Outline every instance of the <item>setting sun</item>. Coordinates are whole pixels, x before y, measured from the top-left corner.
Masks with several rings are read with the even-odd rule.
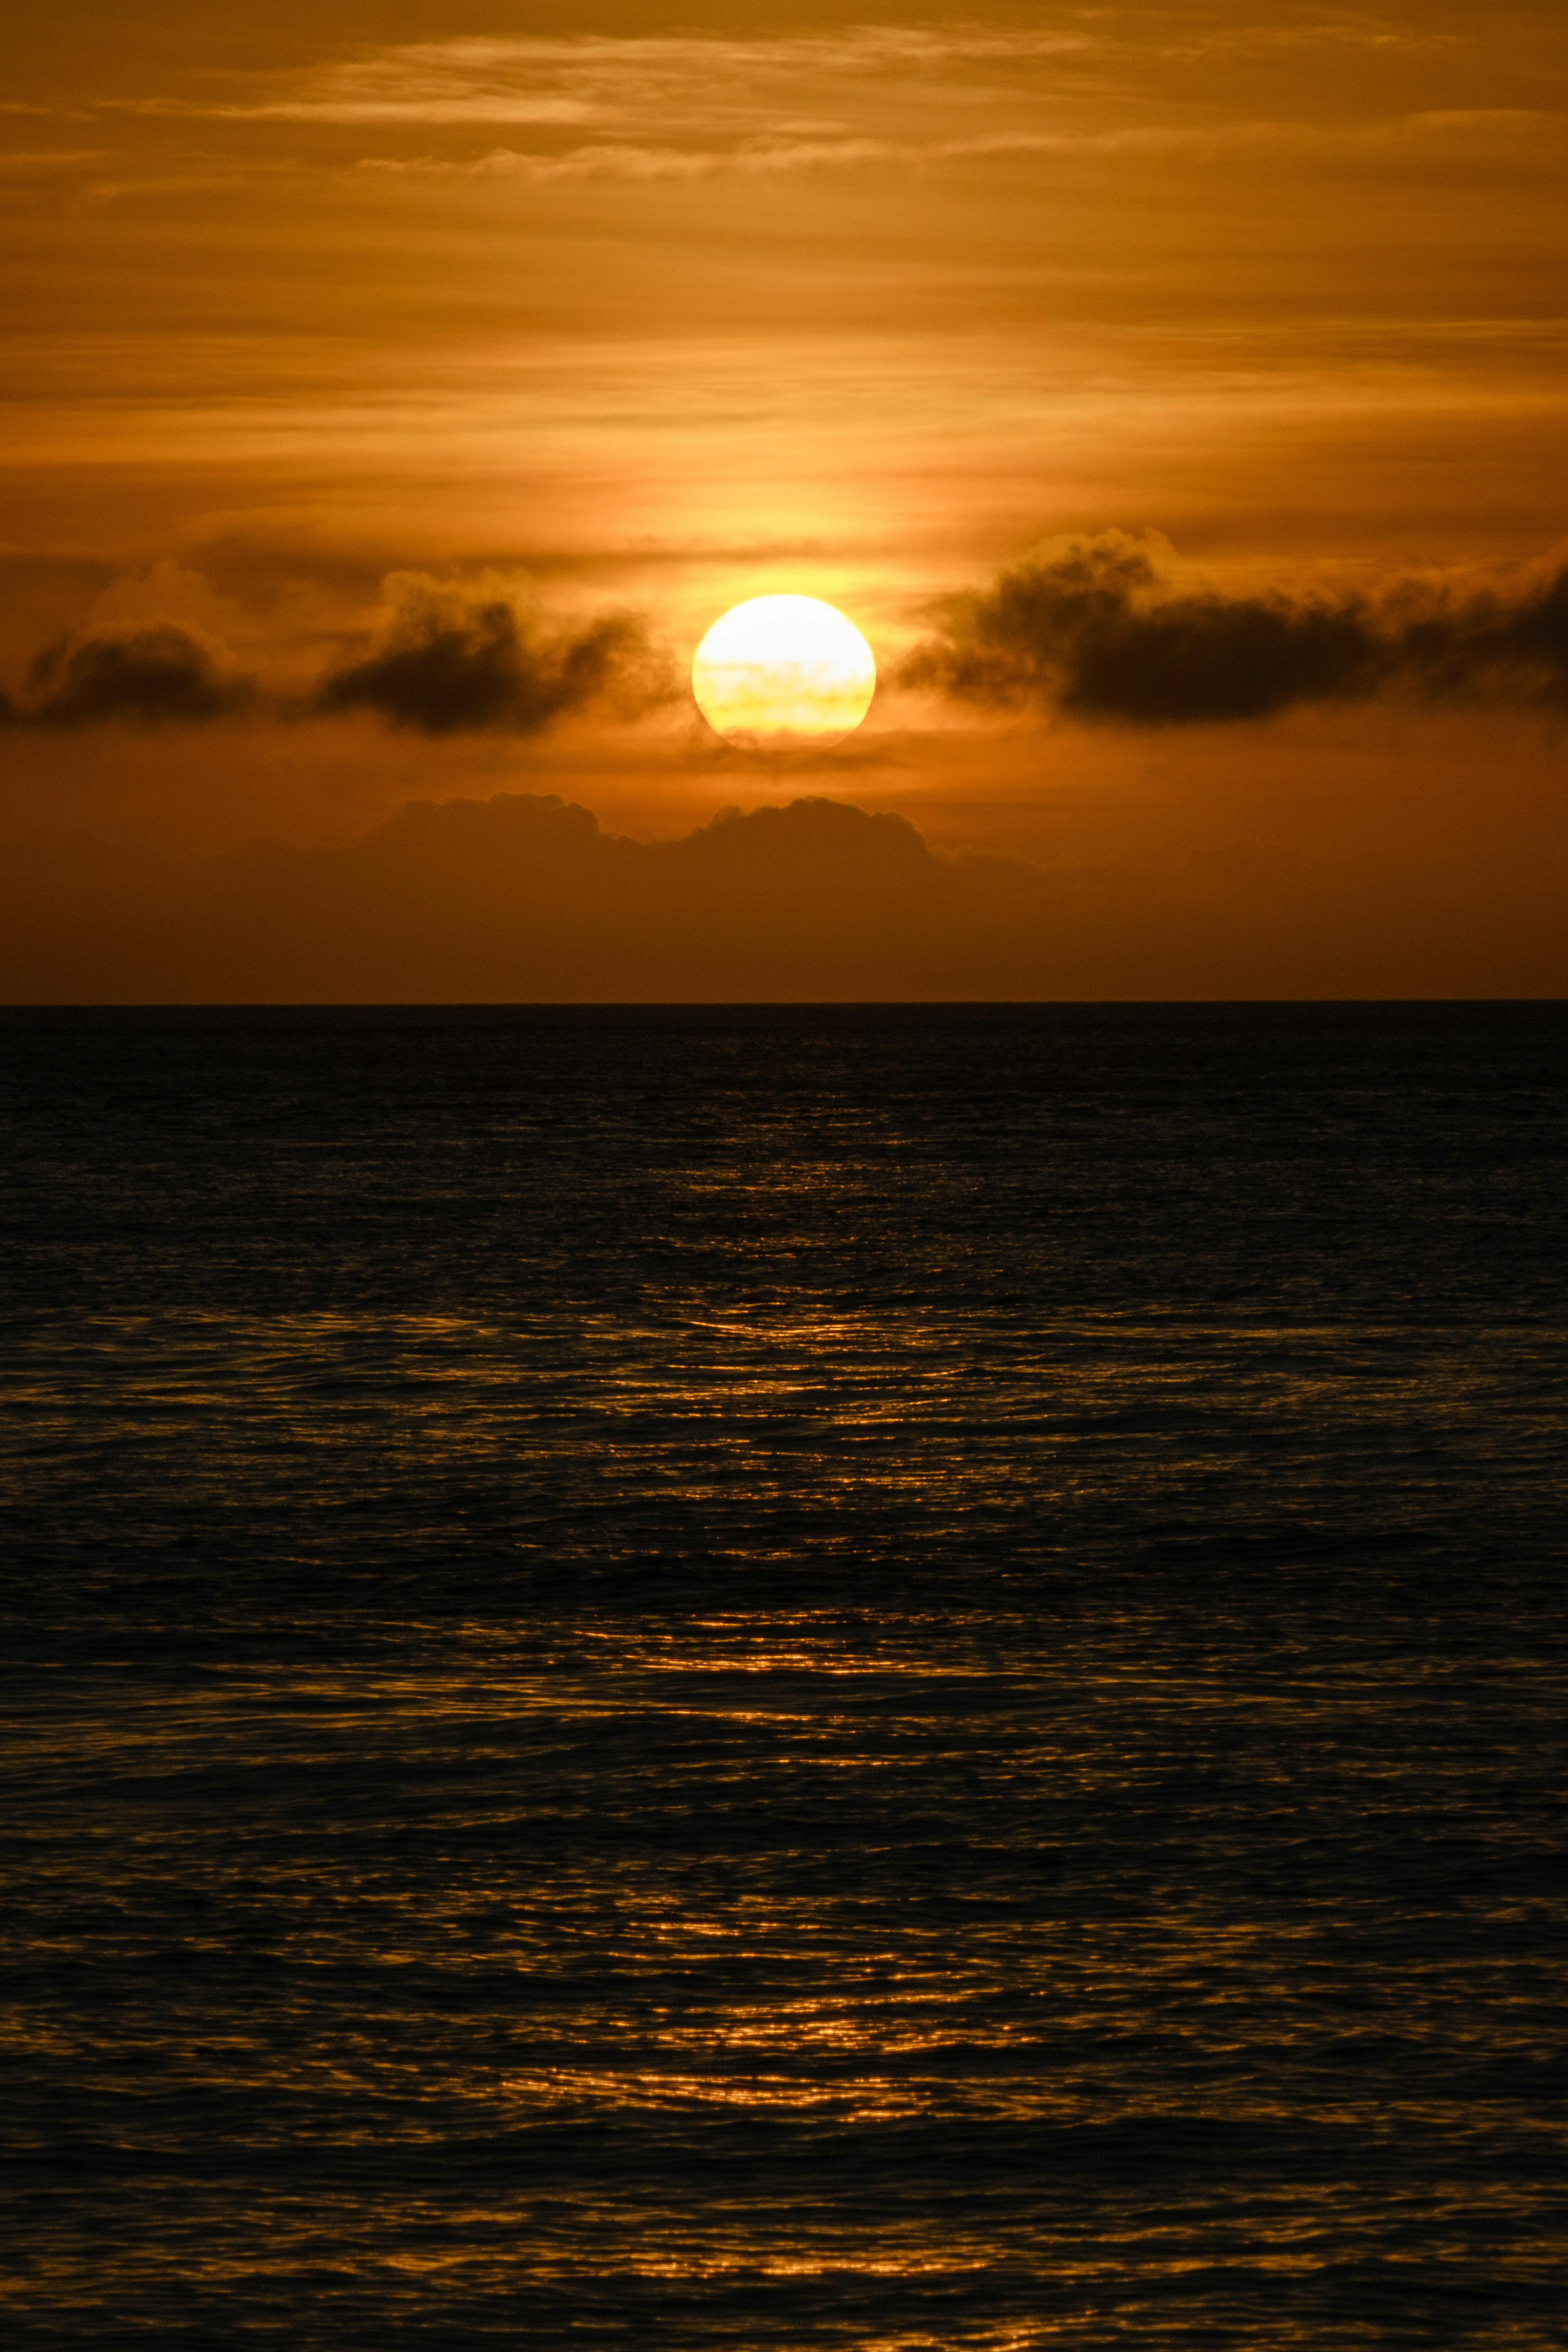
[[[751,599],[730,609],[707,631],[694,657],[692,681],[697,704],[715,730],[739,748],[770,751],[826,749],[847,737],[863,719],[875,692],[876,672],[871,647],[860,631],[837,608],[812,597],[779,594]]]

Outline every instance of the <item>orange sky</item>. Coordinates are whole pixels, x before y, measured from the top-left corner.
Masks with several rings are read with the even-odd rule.
[[[1001,10],[891,16],[393,5],[162,7],[154,23],[68,0],[15,34],[0,131],[8,346],[0,551],[5,997],[1561,993],[1568,984],[1563,805],[1568,624],[1563,287],[1568,284],[1568,22],[1558,8]],[[692,646],[727,604],[779,590],[838,602],[873,641],[883,683],[861,734],[811,764],[769,767],[717,745],[684,690]],[[563,846],[533,803],[555,795],[642,844],[674,844],[731,808],[826,799],[907,819],[925,842],[821,819],[713,832],[662,863]],[[434,829],[405,803],[492,803]],[[455,702],[425,695],[437,656],[461,672]]]

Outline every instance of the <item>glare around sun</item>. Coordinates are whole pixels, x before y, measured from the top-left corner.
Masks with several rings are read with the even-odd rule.
[[[871,647],[858,628],[833,606],[813,597],[782,594],[752,598],[730,609],[706,632],[694,656],[692,681],[697,704],[716,731],[742,749],[768,751],[826,749],[848,736],[864,719],[875,692],[876,670]]]

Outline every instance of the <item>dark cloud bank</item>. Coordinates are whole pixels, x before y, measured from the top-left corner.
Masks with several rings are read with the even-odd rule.
[[[364,658],[330,669],[303,697],[279,698],[235,666],[223,645],[183,625],[162,623],[140,630],[83,638],[46,651],[33,664],[22,703],[0,697],[0,719],[14,725],[73,729],[102,723],[191,724],[258,714],[288,719],[369,710],[388,724],[435,737],[490,730],[525,735],[538,731],[567,713],[594,706],[630,718],[669,699],[674,690],[670,667],[637,614],[602,614],[575,628],[530,626],[509,600],[423,583],[398,598],[383,637]]]
[[[1506,588],[1404,580],[1366,595],[1228,594],[1182,588],[1163,540],[1113,532],[1047,544],[980,592],[950,600],[937,630],[905,660],[894,681],[976,707],[1053,709],[1081,720],[1137,727],[1262,720],[1296,706],[1360,700],[1398,690],[1425,700],[1568,709],[1568,564]],[[379,641],[361,656],[331,667],[302,694],[282,698],[238,669],[219,643],[175,623],[68,643],[38,657],[20,704],[0,696],[0,723],[63,728],[105,723],[193,724],[251,715],[298,719],[361,712],[434,738],[487,730],[528,736],[583,709],[632,718],[680,698],[685,688],[641,616],[622,611],[556,626],[522,615],[509,597],[405,574],[392,581],[390,619]]]
[[[12,868],[17,900],[0,948],[0,992],[24,998],[349,1001],[594,1000],[930,994],[966,989],[978,910],[1030,891],[1029,869],[953,864],[935,856],[907,822],[822,800],[721,816],[681,840],[653,844],[604,833],[591,812],[552,796],[503,795],[488,801],[414,802],[366,838],[340,848],[306,850],[265,844],[197,864],[131,869],[83,844],[38,846],[55,870],[25,886]],[[1010,971],[1005,950],[987,966],[998,986]],[[50,971],[79,974],[68,988],[51,983]],[[1012,940],[1028,961],[1028,925]]]
[[[1119,869],[1046,872],[1002,860],[941,858],[904,819],[821,799],[722,815],[679,841],[647,843],[605,834],[589,812],[552,797],[415,803],[362,841],[328,851],[266,845],[178,867],[81,840],[38,840],[0,865],[0,1000],[14,1003],[276,1003],[862,1001],[1280,995],[1562,994],[1568,961],[1555,889],[1530,885],[1497,906],[1472,889],[1457,933],[1451,906],[1419,903],[1405,877],[1313,869],[1247,851],[1161,878]]]
[[[392,724],[436,736],[489,728],[524,734],[537,731],[569,711],[604,703],[630,717],[670,697],[672,681],[639,616],[624,614],[603,614],[575,632],[535,633],[526,629],[512,604],[501,597],[476,602],[450,595],[418,600],[399,614],[382,646],[365,659],[328,675],[314,696],[311,707],[321,714],[367,709]]]
[[[1568,708],[1568,565],[1507,591],[1403,582],[1371,596],[1229,595],[1183,591],[1170,580],[1166,542],[1114,532],[1052,542],[998,576],[989,590],[951,601],[939,633],[916,648],[903,668],[902,682],[975,705],[1008,708],[1036,702],[1084,720],[1135,726],[1252,721],[1305,704],[1354,701],[1401,688],[1427,700],[1474,700]]]
[[[181,625],[161,624],[121,635],[85,638],[76,644],[47,650],[31,665],[28,699],[20,707],[8,702],[5,716],[14,723],[70,728],[125,720],[146,725],[201,723],[242,715],[256,707],[260,698],[255,681],[235,671],[223,646]]]

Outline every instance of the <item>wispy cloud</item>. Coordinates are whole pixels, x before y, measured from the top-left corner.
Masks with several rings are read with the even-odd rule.
[[[409,45],[315,69],[265,96],[228,102],[161,99],[130,102],[149,110],[234,118],[350,124],[627,123],[656,115],[670,126],[746,129],[798,87],[945,79],[967,71],[1008,75],[1091,54],[1104,44],[1088,33],[979,27],[933,28],[873,26],[840,33],[749,41],[696,34],[649,38],[467,38]]]
[[[1430,38],[1368,16],[1242,27],[1200,10],[1086,13],[1053,26],[876,24],[762,39],[690,32],[649,37],[460,37],[368,50],[281,77],[233,79],[214,94],[118,101],[143,112],[385,132],[519,131],[534,135],[468,154],[376,152],[361,159],[362,172],[411,180],[680,184],[727,175],[756,181],[821,170],[916,169],[992,159],[1218,150],[1354,155],[1455,143],[1540,150],[1542,128],[1558,118],[1490,109],[1354,119],[1343,104],[1342,76],[1325,68],[1338,97],[1332,115],[1300,115],[1287,98],[1279,119],[1248,119],[1214,100],[1217,80],[1239,57],[1431,47]]]
[[[758,178],[795,173],[883,165],[915,167],[944,160],[1036,152],[1065,142],[1030,134],[1002,135],[916,144],[864,137],[800,138],[761,136],[719,149],[651,147],[612,142],[592,144],[547,155],[499,147],[467,162],[434,157],[363,159],[357,168],[366,173],[413,178],[513,180],[539,185],[566,181],[697,181],[726,174]]]
[[[146,111],[303,123],[459,126],[484,123],[630,128],[657,119],[667,131],[781,129],[778,112],[800,89],[878,98],[924,91],[960,108],[980,98],[1042,99],[1097,68],[1108,89],[1133,89],[1142,67],[1161,60],[1194,63],[1312,49],[1383,51],[1451,46],[1456,36],[1416,30],[1366,16],[1239,26],[1220,11],[1145,9],[1124,16],[1113,10],[1087,12],[1052,26],[963,22],[919,26],[882,23],[758,39],[694,31],[652,37],[470,37],[395,45],[258,82],[225,97],[158,97],[117,102]]]
[[[31,177],[74,171],[85,164],[100,163],[110,151],[101,148],[89,149],[54,149],[25,152],[19,151],[0,154],[0,174],[8,177]]]
[[[363,173],[412,180],[506,181],[538,185],[585,181],[694,182],[726,176],[758,179],[798,173],[875,168],[922,170],[946,163],[1018,158],[1269,151],[1306,161],[1372,159],[1427,148],[1497,149],[1521,166],[1562,130],[1563,117],[1535,110],[1430,112],[1340,126],[1258,121],[1220,126],[1151,124],[1101,130],[1020,130],[916,140],[879,137],[833,130],[828,136],[763,132],[717,146],[660,144],[606,140],[547,152],[497,146],[476,156],[364,157],[355,168]]]

